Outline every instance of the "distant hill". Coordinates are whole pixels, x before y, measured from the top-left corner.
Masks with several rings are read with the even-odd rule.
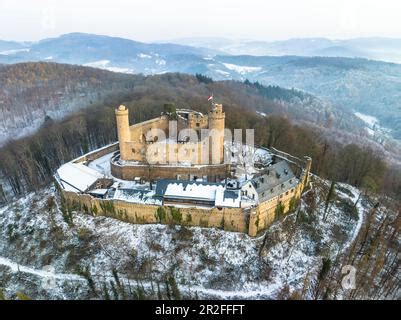
[[[378,134],[376,128],[367,127],[367,132],[375,139],[381,142],[383,134],[401,139],[401,65],[397,64],[359,58],[331,57],[307,57],[298,55],[335,55],[376,57],[365,54],[367,49],[388,54],[392,52],[401,52],[399,39],[370,38],[335,41],[321,38],[307,39],[297,39],[268,43],[269,52],[265,50],[267,43],[258,41],[245,41],[234,42],[230,40],[217,38],[188,39],[181,41],[193,46],[168,43],[144,43],[120,38],[79,33],[72,33],[55,38],[47,39],[34,43],[7,43],[8,49],[0,52],[0,63],[11,63],[29,61],[45,61],[84,65],[123,73],[152,75],[173,72],[193,74],[204,74],[216,80],[228,80],[232,79],[242,81],[248,79],[252,82],[258,81],[262,84],[296,89],[308,92],[319,98],[323,103],[350,113],[357,112],[378,118],[377,125],[384,129]],[[297,55],[274,56],[256,56],[261,53],[274,55],[291,53]],[[247,52],[247,55],[228,55],[221,52]],[[240,50],[236,50],[238,44],[247,44]]]
[[[139,76],[134,77],[123,74],[118,74],[98,69],[61,64],[37,62],[39,63],[23,63],[11,65],[0,65],[0,145],[10,138],[18,138],[33,132],[38,128],[48,119],[60,119],[72,112],[91,104],[112,92],[132,89],[133,83]]]
[[[283,87],[294,87],[311,93],[323,100],[328,101],[335,106],[344,110],[361,112],[365,114],[377,117],[380,121],[380,125],[392,129],[391,133],[396,139],[401,139],[401,65],[363,59],[316,57],[299,57],[295,56],[275,57],[233,56],[217,56],[209,61],[207,75],[217,79],[231,78],[238,79],[248,79],[252,81],[259,81],[265,84],[277,85]]]
[[[130,109],[130,123],[135,123],[159,116],[164,109],[164,103],[172,103],[181,108],[190,108],[203,112],[210,110],[210,103],[206,98],[213,92],[215,102],[223,103],[226,114],[226,123],[228,128],[256,129],[255,140],[257,144],[277,147],[298,156],[312,155],[315,170],[323,170],[328,176],[336,173],[332,163],[324,160],[328,156],[333,162],[337,157],[344,158],[348,157],[338,152],[350,144],[355,144],[346,154],[356,152],[361,158],[362,169],[382,162],[374,159],[383,159],[392,164],[401,164],[401,152],[392,144],[382,145],[371,140],[363,128],[363,120],[375,122],[371,119],[337,108],[308,93],[294,89],[262,85],[258,82],[229,80],[215,81],[203,75],[196,76],[178,73],[145,76],[117,73],[88,67],[39,62],[0,66],[0,116],[2,133],[0,171],[9,180],[2,190],[16,194],[42,184],[60,164],[86,152],[116,141],[115,107],[123,103]],[[341,178],[350,181],[348,161],[342,171],[349,176]],[[22,182],[12,179],[16,174]],[[6,138],[16,140],[6,144]],[[392,189],[397,185],[397,177],[394,181]],[[0,186],[3,181],[0,172]],[[375,156],[369,159],[367,155]]]
[[[174,39],[169,42],[197,47],[201,47],[220,50],[233,55],[253,55],[264,56],[268,55],[279,56],[287,55],[310,56],[346,57],[355,58],[364,58],[392,62],[401,63],[401,38],[398,39],[374,37],[376,38],[359,38],[343,40],[332,40],[324,38],[297,38],[280,41],[273,41],[237,40],[222,38],[204,38],[190,38]]]
[[[346,115],[343,111],[337,110],[330,105],[308,93],[283,88],[276,86],[263,86],[258,83],[230,81],[222,81],[214,82],[210,79],[179,74],[166,74],[154,76],[131,75],[86,67],[52,63],[37,62],[0,66],[0,111],[2,115],[1,119],[0,144],[10,138],[17,138],[28,134],[34,131],[50,119],[60,119],[69,114],[91,105],[102,103],[112,96],[114,101],[119,100],[124,101],[125,95],[134,95],[140,104],[142,99],[151,99],[159,102],[156,109],[161,107],[167,101],[173,101],[183,107],[196,107],[200,105],[207,105],[206,97],[213,92],[218,102],[251,110],[258,112],[261,117],[270,114],[281,114],[299,121],[305,121],[321,126],[328,126],[350,130],[356,130],[362,122],[351,114]],[[188,101],[198,101],[195,106],[187,106]]]
[[[29,47],[29,44],[25,43],[21,43],[13,41],[8,41],[0,40],[0,55],[11,55]]]
[[[192,56],[202,56],[215,55],[221,51],[211,49],[205,49],[169,43],[163,44],[158,43],[154,44],[149,44],[121,38],[81,33],[69,33],[56,38],[45,39],[38,42],[32,43],[28,46],[23,46],[26,50],[17,50],[0,52],[0,63],[14,63],[28,61],[52,61],[61,63],[78,64],[108,69],[112,71],[130,73],[158,73],[170,70],[165,66],[168,64],[182,61],[184,56],[190,60]],[[14,49],[19,49],[23,44],[15,44],[21,46]],[[15,48],[10,44],[10,48]]]

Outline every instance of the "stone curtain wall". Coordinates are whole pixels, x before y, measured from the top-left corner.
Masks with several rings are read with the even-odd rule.
[[[294,192],[281,198],[277,197],[269,201],[265,201],[255,208],[249,210],[242,208],[216,208],[206,209],[194,207],[177,208],[172,206],[162,206],[132,203],[120,200],[106,199],[99,199],[87,194],[79,194],[72,192],[62,191],[63,204],[70,210],[83,210],[87,213],[96,216],[107,216],[127,222],[141,224],[153,223],[170,224],[189,226],[212,227],[222,229],[228,231],[233,231],[246,233],[251,236],[256,236],[260,231],[264,230],[291,210],[295,209],[296,205],[299,200],[303,187],[302,181],[294,190]]]
[[[204,166],[190,166],[146,165],[128,165],[126,164],[122,166],[111,162],[111,172],[114,177],[126,180],[132,180],[136,177],[142,177],[147,180],[170,179],[175,179],[179,176],[181,180],[189,180],[191,175],[201,178],[204,176],[208,176],[209,181],[215,181],[219,179],[223,179],[230,174],[230,165],[228,164]]]
[[[61,192],[62,202],[62,210],[82,210],[89,214],[96,216],[106,216],[132,223],[144,224],[151,223],[174,224],[189,226],[212,227],[226,230],[246,233],[251,236],[255,236],[291,210],[295,209],[304,188],[308,183],[311,164],[311,158],[306,158],[298,184],[292,193],[282,195],[261,203],[256,207],[251,209],[237,208],[217,208],[205,209],[193,207],[183,208],[178,208],[171,206],[163,206],[139,204],[119,200],[95,198],[88,194],[81,194],[65,191],[56,183]],[[188,172],[189,168],[183,167],[179,168],[159,167],[151,169],[151,179],[156,179],[158,175],[169,176],[174,180],[177,174],[187,175],[192,174],[200,177],[204,175],[213,176],[230,170],[224,164],[215,166],[200,166],[196,171]],[[123,167],[112,165],[112,174],[123,179],[132,179],[136,176],[142,176],[136,170],[149,170],[149,166]],[[118,150],[118,144],[113,144],[74,160],[75,163],[89,160],[93,160],[106,154]],[[168,170],[163,172],[158,170]]]
[[[118,142],[117,142],[107,146],[99,149],[82,156],[73,160],[72,162],[74,163],[78,163],[88,161],[92,161],[101,157],[105,155],[119,150],[119,146]]]
[[[234,231],[248,233],[249,218],[241,208],[219,208],[203,209],[194,207],[192,208],[178,208],[171,206],[163,206],[139,204],[118,200],[107,200],[95,198],[86,194],[79,194],[72,192],[62,191],[63,205],[69,210],[82,210],[89,214],[96,216],[107,216],[127,222],[139,224],[159,223],[164,224],[172,224],[188,226],[213,227],[230,231]]]
[[[195,165],[207,164],[211,163],[216,164],[222,164],[224,161],[224,140],[225,114],[222,109],[222,105],[216,104],[213,110],[209,112],[208,116],[202,116],[197,113],[190,113],[188,121],[178,118],[177,124],[182,130],[184,126],[189,129],[195,129],[196,135],[196,141],[193,140],[187,143],[170,143],[166,146],[159,146],[160,150],[157,149],[158,145],[151,142],[161,141],[168,137],[170,124],[169,119],[166,115],[129,126],[129,111],[125,106],[121,105],[115,111],[118,136],[120,148],[120,156],[122,160],[133,161],[146,162],[154,164],[169,162],[175,163],[179,161],[190,162]],[[203,137],[202,141],[198,141],[201,128],[207,128],[211,129],[213,138]],[[158,136],[163,132],[163,137]]]

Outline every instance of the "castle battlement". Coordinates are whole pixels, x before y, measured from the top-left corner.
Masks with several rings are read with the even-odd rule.
[[[60,167],[54,177],[67,205],[84,210],[94,215],[103,215],[133,223],[162,223],[221,228],[225,230],[243,232],[253,236],[265,229],[282,215],[294,209],[308,180],[312,160],[307,157],[300,159],[278,150],[246,145],[242,145],[241,156],[251,157],[255,166],[250,169],[239,162],[224,163],[224,153],[233,154],[239,150],[235,142],[224,142],[225,116],[222,105],[214,104],[207,115],[188,109],[177,109],[177,120],[172,122],[168,115],[131,125],[128,120],[129,110],[122,105],[115,109],[117,124],[118,142],[86,154]],[[188,130],[199,138],[199,134],[202,129],[212,129],[215,136],[193,141],[181,138],[178,129],[172,125],[181,123],[182,129]],[[218,155],[216,163],[209,160],[213,154]],[[197,153],[194,158],[192,152]]]
[[[188,109],[178,109],[176,113],[178,120],[172,120],[166,115],[129,126],[129,111],[123,104],[115,110],[120,153],[119,160],[120,167],[115,166],[116,162],[112,163],[113,174],[120,178],[130,178],[137,177],[155,179],[174,178],[193,175],[199,176],[207,176],[213,180],[225,178],[230,170],[229,166],[224,163],[224,141],[225,115],[221,105],[214,104],[208,115]],[[209,164],[218,165],[209,171],[206,167],[199,171],[199,166]],[[202,129],[209,129],[212,135],[202,138]],[[152,165],[152,175],[142,169],[144,165]],[[184,163],[186,170],[181,170]],[[166,167],[166,163],[171,164]]]

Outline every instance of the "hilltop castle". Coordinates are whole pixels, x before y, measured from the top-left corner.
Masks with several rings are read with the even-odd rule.
[[[300,159],[274,149],[268,149],[235,142],[229,136],[225,128],[225,114],[221,104],[212,104],[211,110],[205,115],[196,111],[185,109],[178,109],[154,119],[132,125],[129,124],[128,109],[122,105],[115,110],[118,138],[118,142],[91,152],[61,166],[57,171],[55,178],[65,205],[73,209],[81,209],[93,215],[103,215],[133,223],[160,223],[219,228],[230,231],[239,231],[254,236],[284,214],[294,209],[308,180],[312,160],[308,157]]]
[[[132,179],[139,177],[148,180],[156,180],[165,178],[183,180],[195,180],[201,178],[214,181],[227,177],[230,166],[224,163],[224,144],[225,114],[221,104],[213,104],[211,109],[207,115],[189,109],[177,109],[173,115],[166,115],[129,126],[129,120],[128,109],[122,105],[115,110],[120,153],[118,157],[113,159],[111,168],[113,176],[123,179]],[[206,136],[201,135],[206,129],[210,130]]]

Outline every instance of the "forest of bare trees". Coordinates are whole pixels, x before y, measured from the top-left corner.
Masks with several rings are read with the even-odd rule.
[[[352,299],[400,299],[399,293],[401,280],[399,275],[401,267],[399,255],[401,208],[395,201],[389,201],[384,197],[372,196],[368,197],[362,196],[358,201],[370,201],[370,208],[359,232],[349,249],[343,254],[339,254],[328,269],[326,275],[320,279],[319,289],[316,293],[315,299],[333,298]],[[347,277],[355,277],[349,281]],[[321,267],[324,268],[324,262]]]
[[[0,194],[3,202],[12,195],[21,195],[45,186],[51,181],[52,175],[61,164],[94,149],[116,141],[114,108],[121,103],[126,104],[130,110],[130,122],[138,122],[160,115],[166,102],[170,102],[182,107],[190,107],[205,112],[210,107],[205,98],[208,92],[215,92],[219,102],[224,104],[227,116],[226,123],[229,128],[254,128],[257,133],[255,142],[260,145],[277,148],[298,156],[309,155],[313,158],[312,172],[325,178],[348,183],[375,192],[384,192],[395,197],[401,197],[401,182],[393,178],[400,175],[399,171],[387,166],[385,160],[378,154],[366,147],[361,147],[355,144],[341,145],[334,141],[329,141],[323,137],[319,131],[293,122],[288,115],[282,112],[277,112],[280,108],[276,101],[265,96],[250,95],[246,104],[237,99],[239,83],[233,82],[210,82],[187,75],[176,74],[148,77],[130,92],[111,94],[100,102],[92,105],[59,121],[48,118],[38,132],[29,137],[10,142],[0,150],[0,171],[2,184]],[[260,105],[263,104],[265,112],[272,115],[261,118],[249,105]],[[246,87],[243,92],[250,93]]]

